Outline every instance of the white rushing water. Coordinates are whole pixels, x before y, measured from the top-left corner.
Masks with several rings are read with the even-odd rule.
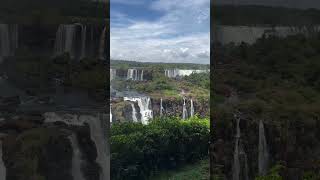
[[[160,104],[160,116],[164,115],[163,114],[164,109],[163,106],[163,99],[161,97]]]
[[[234,158],[233,167],[232,176],[233,180],[240,180],[240,168],[239,151],[240,135],[241,135],[240,132],[240,118],[236,118],[236,132],[235,141]]]
[[[265,134],[263,121],[261,120],[260,119],[259,126],[259,141],[258,152],[259,150],[258,157],[258,170],[260,176],[266,175],[268,170],[268,164],[269,156],[267,144]]]
[[[6,169],[5,165],[3,161],[3,154],[2,145],[2,141],[0,141],[0,180],[6,180]]]
[[[189,76],[193,73],[204,73],[210,71],[208,70],[190,70],[174,69],[166,69],[165,72],[165,76],[171,78],[173,78],[185,76]]]
[[[80,59],[82,59],[86,57],[86,43],[87,31],[87,27],[83,25],[81,25],[81,54]]]
[[[115,69],[110,69],[110,81],[116,78],[116,76],[117,70]]]
[[[153,118],[153,112],[151,108],[151,101],[150,97],[146,97],[144,96],[142,97],[124,97],[124,101],[126,101],[137,102],[140,109],[141,119],[140,119],[142,124],[148,124],[149,120]]]
[[[3,57],[6,57],[14,55],[14,52],[15,50],[18,46],[18,25],[0,24],[0,64]]]
[[[91,140],[95,143],[97,152],[97,157],[96,162],[100,165],[101,169],[100,176],[100,180],[105,180],[109,178],[110,173],[109,169],[110,169],[109,158],[107,150],[108,146],[107,141],[107,129],[105,119],[103,115],[102,114],[94,115],[85,115],[69,114],[63,113],[65,114],[60,114],[53,112],[46,112],[48,113],[44,113],[45,123],[56,122],[63,122],[70,125],[83,126],[85,122],[86,123],[89,124]]]
[[[70,141],[73,150],[72,165],[72,172],[73,180],[85,180],[85,179],[81,170],[81,166],[82,162],[81,157],[81,151],[80,151],[77,138],[75,134],[73,134],[68,137]]]
[[[99,58],[101,59],[105,59],[105,53],[104,55],[105,51],[105,47],[106,35],[106,28],[105,26],[102,32],[100,37],[99,52]]]
[[[112,124],[112,117],[111,104],[110,105],[110,121]]]
[[[188,117],[188,115],[186,105],[186,100],[187,99],[183,98],[183,106],[182,119],[187,119]]]
[[[127,80],[141,81],[145,80],[143,78],[144,70],[140,69],[128,69],[127,74]]]
[[[75,36],[75,32],[77,25],[73,24],[63,24],[59,25],[56,35],[55,46],[55,50],[54,54],[57,56],[67,52],[70,56],[72,59],[74,56],[74,46]]]
[[[137,114],[134,103],[130,103],[132,107],[132,119],[134,122],[138,122],[136,114]]]
[[[191,117],[194,116],[194,106],[192,98],[190,103],[191,103],[190,111],[190,115]]]

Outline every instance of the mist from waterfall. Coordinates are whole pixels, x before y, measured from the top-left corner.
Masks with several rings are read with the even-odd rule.
[[[190,104],[191,102],[190,113],[190,117],[194,116],[194,106],[192,98],[191,100]]]
[[[134,103],[130,103],[132,108],[132,118],[133,122],[138,122],[136,114],[137,114]]]
[[[0,24],[0,64],[1,62],[1,61],[4,57],[13,56],[16,48],[18,47],[18,25]]]
[[[171,78],[181,77],[184,76],[189,76],[193,73],[201,73],[208,72],[208,70],[191,70],[175,69],[165,69],[165,76]]]
[[[141,123],[144,124],[148,124],[150,119],[154,118],[153,117],[153,112],[151,106],[151,101],[150,97],[147,97],[144,96],[140,97],[124,97],[124,101],[126,101],[137,102],[140,109],[141,119]]]
[[[259,136],[258,157],[258,171],[260,176],[266,175],[268,170],[268,166],[269,156],[267,144],[265,135],[264,124],[262,120],[260,120],[259,125]]]
[[[81,157],[81,152],[79,148],[77,137],[75,134],[73,134],[68,137],[71,143],[72,149],[73,149],[72,166],[72,172],[73,180],[85,180],[85,179],[81,170],[81,166],[82,162]]]
[[[186,105],[186,100],[187,99],[183,98],[183,106],[182,119],[187,119],[188,117],[188,115]]]
[[[0,141],[0,180],[6,180],[6,169],[5,165],[3,161],[3,150],[2,141]]]

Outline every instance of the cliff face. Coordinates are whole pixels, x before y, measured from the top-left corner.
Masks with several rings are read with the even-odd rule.
[[[133,112],[136,111],[136,117],[138,121],[141,119],[140,107],[138,102],[123,101],[123,99],[119,99],[112,102],[111,110],[113,119],[111,120],[114,122],[118,122],[133,121]],[[183,104],[184,102],[182,98],[162,98],[162,104],[163,108],[162,113],[163,116],[176,117],[183,118]],[[209,115],[209,104],[208,100],[201,100],[193,99],[193,103],[194,115],[198,114],[201,118]],[[152,111],[153,117],[160,117],[161,102],[161,98],[151,98],[151,102],[148,108]],[[190,99],[186,99],[186,104],[185,105],[187,113],[187,117],[190,117],[191,109],[191,103]],[[133,110],[132,103],[134,106],[135,110]]]
[[[96,146],[91,137],[89,125],[85,123],[83,126],[68,124],[64,122],[48,122],[42,114],[38,113],[25,113],[18,116],[10,116],[4,117],[0,124],[3,155],[3,160],[6,171],[6,180],[39,180],[44,179],[53,180],[57,179],[66,180],[72,179],[75,174],[73,159],[73,153],[78,150],[81,155],[79,162],[81,163],[79,171],[86,180],[95,180],[99,179],[101,166],[96,161],[98,155],[97,152]],[[76,149],[70,140],[70,135],[74,135],[79,149]],[[71,118],[68,114],[65,116]]]

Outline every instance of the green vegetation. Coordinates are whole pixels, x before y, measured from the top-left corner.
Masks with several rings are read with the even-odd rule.
[[[278,153],[284,149],[290,149],[288,153],[289,155],[285,162],[292,168],[297,168],[301,174],[308,170],[315,173],[315,169],[319,167],[317,155],[317,150],[320,146],[318,133],[320,112],[320,88],[319,84],[320,80],[320,34],[308,37],[301,35],[290,36],[286,38],[272,37],[268,38],[264,37],[260,39],[253,45],[243,44],[238,45],[230,44],[224,47],[216,46],[222,52],[215,57],[218,65],[215,72],[214,81],[214,106],[211,108],[215,117],[214,126],[220,128],[215,131],[217,137],[222,137],[226,139],[231,138],[228,134],[233,127],[233,112],[240,111],[248,119],[247,123],[251,125],[257,124],[261,118],[273,133],[267,134],[269,146],[273,149],[274,153]],[[278,178],[273,172],[271,175],[261,179],[276,179]],[[252,137],[246,136],[246,140],[250,142],[255,141]],[[279,170],[281,175],[287,171]],[[248,133],[255,133],[247,129]],[[273,158],[278,155],[272,154]]]
[[[162,172],[158,174],[157,174],[153,177],[149,179],[154,180],[208,180],[209,178],[209,159],[205,159],[190,165],[186,165],[186,166],[174,171],[170,171]]]
[[[111,60],[111,67],[113,67],[119,69],[126,69],[130,67],[134,67],[147,68],[150,70],[160,70],[177,68],[180,69],[210,69],[210,65],[197,64],[187,63],[161,63],[143,62],[132,61],[116,60]]]
[[[201,119],[197,117],[194,117],[188,120],[182,120],[178,118],[170,118],[154,119],[149,125],[144,125],[137,123],[122,123],[114,124],[111,128],[111,169],[112,179],[148,179],[153,175],[166,170],[175,169],[184,165],[195,162],[206,157],[208,153],[209,127],[209,119]]]
[[[64,55],[54,59],[44,56],[18,56],[7,60],[4,64],[8,71],[9,76],[12,80],[18,84],[33,88],[37,88],[40,86],[44,88],[48,88],[53,86],[53,78],[58,78],[64,81],[63,85],[67,87],[73,87],[82,89],[87,90],[104,90],[105,88],[108,76],[106,72],[107,72],[105,67],[101,61],[92,59],[86,59],[82,61],[78,62],[72,62],[68,55]]]

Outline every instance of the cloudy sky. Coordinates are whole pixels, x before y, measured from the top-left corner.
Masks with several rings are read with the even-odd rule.
[[[210,61],[209,55],[210,47],[210,0],[120,0],[110,0],[111,8],[111,31],[110,35],[111,41],[111,59],[117,59],[155,62],[170,62],[197,63],[208,64]]]

